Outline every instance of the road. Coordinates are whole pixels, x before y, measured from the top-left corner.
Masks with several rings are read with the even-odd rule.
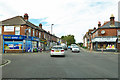
[[[72,53],[71,50],[68,50],[65,52],[66,56],[64,57],[50,57],[49,53],[41,53],[31,54],[33,53],[27,54],[22,54],[8,55],[3,55],[3,59],[7,59],[11,60],[11,63],[3,67],[3,73],[2,77],[5,78],[117,78],[118,76],[118,55],[116,54],[106,53],[108,54],[94,53],[89,53],[85,51],[81,50],[81,52],[79,53]]]

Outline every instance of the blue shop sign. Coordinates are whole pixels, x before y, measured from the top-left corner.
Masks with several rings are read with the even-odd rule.
[[[30,36],[27,37],[26,35],[24,39],[27,40],[32,40],[32,37]]]
[[[32,37],[32,40],[34,41],[38,41],[41,40],[37,37]]]
[[[20,35],[3,35],[3,39],[22,39],[20,40],[24,39],[24,36]]]

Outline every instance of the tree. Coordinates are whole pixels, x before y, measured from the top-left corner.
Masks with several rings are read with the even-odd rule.
[[[75,44],[75,40],[74,35],[66,35],[68,36],[63,36],[60,38],[67,41],[67,45]]]

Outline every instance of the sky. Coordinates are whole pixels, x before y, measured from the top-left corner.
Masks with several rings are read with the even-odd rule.
[[[51,25],[51,24],[55,24],[52,26],[53,28],[52,33],[59,37],[69,35],[69,34],[74,35],[77,43],[79,42],[83,42],[83,37],[88,30],[89,29],[93,29],[95,26],[97,29],[98,21],[100,21],[102,25],[105,21],[109,21],[111,19],[109,19],[112,13],[114,16],[116,21],[118,21],[118,4],[119,0],[0,0],[0,21],[16,16],[23,16],[26,12],[29,16],[29,21],[38,26],[40,22],[41,23],[43,24],[43,29],[45,29],[47,31],[51,31]]]

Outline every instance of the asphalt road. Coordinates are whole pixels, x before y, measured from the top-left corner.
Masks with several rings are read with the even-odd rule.
[[[109,54],[93,53],[89,53],[85,51],[81,50],[81,52],[79,53],[72,53],[71,50],[68,50],[64,53],[66,53],[66,56],[64,57],[50,57],[49,53],[45,53],[31,54],[23,54],[17,55],[19,54],[11,55],[3,55],[3,59],[7,59],[11,60],[11,63],[7,65],[2,68],[3,72],[2,77],[5,78],[118,78],[118,55],[116,54]]]

